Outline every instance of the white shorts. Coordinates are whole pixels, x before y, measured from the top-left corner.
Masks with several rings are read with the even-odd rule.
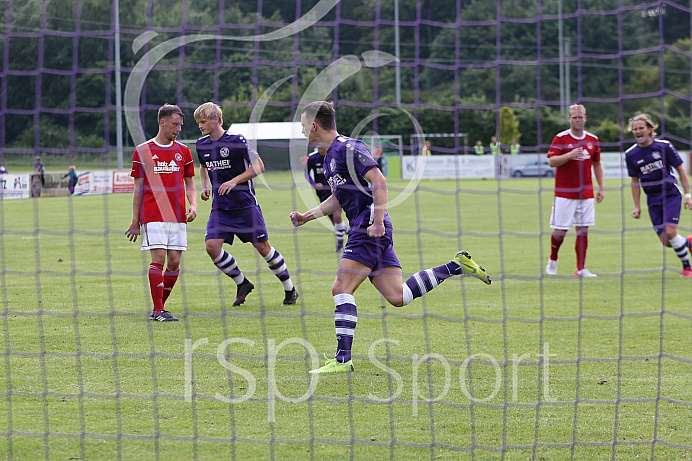
[[[561,197],[555,197],[552,209],[550,223],[550,227],[554,229],[567,230],[574,226],[579,227],[587,227],[595,225],[595,220],[594,199],[569,199]]]
[[[151,222],[140,225],[141,232],[142,244],[141,250],[144,251],[155,249],[179,250],[186,251],[187,245],[186,223],[160,222]]]

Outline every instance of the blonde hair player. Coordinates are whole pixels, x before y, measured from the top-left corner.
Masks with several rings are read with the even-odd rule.
[[[557,134],[554,138],[548,153],[549,166],[556,167],[554,199],[549,226],[553,229],[551,237],[551,255],[545,270],[547,275],[557,275],[558,253],[568,230],[574,225],[577,234],[575,244],[576,266],[575,277],[597,277],[585,265],[588,242],[588,229],[595,224],[595,210],[594,201],[599,204],[604,197],[603,169],[600,160],[600,144],[598,138],[584,129],[587,118],[585,106],[581,105],[571,105],[569,109],[569,120],[570,128]],[[592,180],[592,168],[599,187],[595,200]]]
[[[251,243],[266,262],[269,268],[282,284],[284,291],[282,306],[295,305],[298,295],[283,257],[270,243],[264,218],[255,193],[253,178],[264,172],[264,165],[258,153],[251,148],[243,135],[227,133],[223,128],[222,109],[211,101],[198,106],[193,115],[203,136],[197,140],[196,147],[200,165],[200,174],[202,186],[201,199],[206,201],[213,197],[212,208],[207,225],[205,236],[206,251],[218,269],[231,278],[237,285],[236,298],[232,306],[242,305],[254,287],[253,283],[242,273],[234,257],[222,248],[224,243],[232,245],[236,236],[242,242]]]
[[[690,265],[689,250],[692,243],[692,235],[685,238],[679,235],[677,230],[680,216],[682,195],[673,171],[677,171],[684,193],[684,207],[688,210],[692,209],[692,197],[688,178],[681,158],[673,145],[668,141],[655,138],[658,126],[648,114],[638,113],[629,120],[629,130],[634,135],[636,143],[625,152],[628,174],[631,179],[631,188],[634,204],[634,208],[630,216],[638,220],[641,215],[640,199],[642,188],[646,194],[648,211],[654,229],[664,246],[673,248],[683,267],[681,277],[692,277],[692,269]]]

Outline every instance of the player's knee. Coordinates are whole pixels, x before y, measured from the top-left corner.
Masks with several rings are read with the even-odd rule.
[[[268,240],[267,241],[259,242],[253,244],[253,245],[262,257],[266,257],[269,253],[271,249],[271,245]]]
[[[179,269],[181,260],[180,257],[170,256],[169,256],[166,263],[166,267],[167,269],[172,271],[176,271]]]
[[[553,237],[557,240],[563,240],[567,232],[563,230],[554,230],[552,234]]]
[[[403,297],[400,293],[398,296],[394,295],[386,298],[389,303],[393,306],[396,307],[400,307],[404,306]]]
[[[337,277],[333,284],[332,289],[332,296],[334,296],[342,294],[353,294],[355,290],[349,290],[347,284],[342,281]]]
[[[209,241],[206,242],[206,251],[208,254],[212,259],[213,260],[218,257],[221,252],[221,245],[216,244],[216,243],[209,240]]]

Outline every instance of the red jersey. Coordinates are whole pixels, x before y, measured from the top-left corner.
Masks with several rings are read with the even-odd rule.
[[[131,176],[137,178],[144,178],[142,196],[142,204],[140,210],[140,223],[157,222],[176,222],[183,223],[187,222],[186,213],[185,177],[194,177],[194,165],[192,156],[188,147],[176,141],[166,146],[159,144],[152,139],[136,147],[133,157]]]
[[[600,162],[600,143],[596,136],[586,131],[580,139],[574,137],[569,129],[555,135],[548,153],[548,157],[562,155],[578,147],[582,147],[584,152],[582,157],[571,159],[563,165],[556,168],[555,181],[555,196],[571,199],[583,199],[594,198],[592,178],[592,162]]]

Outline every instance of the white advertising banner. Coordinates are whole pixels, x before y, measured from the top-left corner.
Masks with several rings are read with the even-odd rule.
[[[511,177],[519,178],[526,177],[554,177],[555,173],[555,168],[549,167],[547,155],[524,154],[526,155],[502,155],[499,161],[501,165],[500,172],[500,178],[504,179]],[[603,167],[604,174],[604,178],[623,178],[627,177],[627,171],[624,153],[612,152],[601,152],[601,163]]]
[[[74,195],[91,195],[111,193],[112,191],[112,171],[89,171],[87,172],[78,173],[78,182],[75,188]]]
[[[604,178],[626,178],[628,176],[624,153],[605,153],[601,152],[601,162],[604,173]]]
[[[415,176],[426,179],[500,178],[499,179],[540,177],[551,178],[555,176],[555,168],[549,166],[547,156],[543,154],[531,154],[509,155],[504,154],[495,156],[487,155],[480,156],[470,155],[434,155],[426,157],[418,156],[403,156],[401,162],[401,169],[402,179],[411,179]],[[605,178],[628,178],[624,153],[614,152],[601,152],[601,161]],[[690,155],[686,152],[679,152],[687,167]]]
[[[495,158],[491,156],[453,155],[433,155],[431,156],[401,156],[401,171],[402,179],[411,179],[415,177],[422,179],[446,179],[469,178],[495,178]]]
[[[31,198],[31,174],[0,174],[0,200],[23,199]]]

